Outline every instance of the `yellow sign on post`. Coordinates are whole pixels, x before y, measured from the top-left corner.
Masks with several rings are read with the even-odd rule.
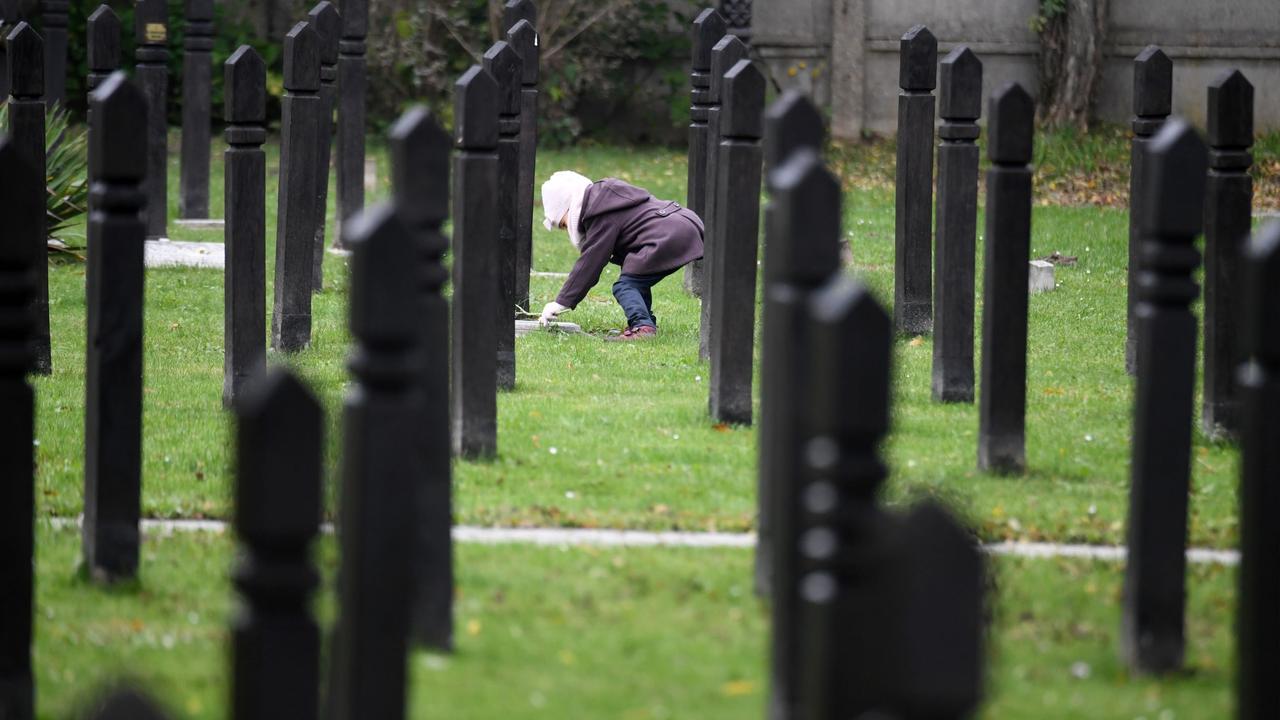
[[[145,26],[145,37],[148,42],[165,42],[167,38],[167,27],[162,23],[147,23]]]

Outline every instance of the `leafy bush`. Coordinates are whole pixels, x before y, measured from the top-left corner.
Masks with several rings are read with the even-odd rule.
[[[70,123],[70,113],[62,107],[56,107],[48,113],[46,121],[46,231],[48,237],[63,240],[73,236],[69,231],[87,211],[88,183],[87,178],[87,138],[83,127]],[[8,127],[8,104],[0,106],[0,127]]]

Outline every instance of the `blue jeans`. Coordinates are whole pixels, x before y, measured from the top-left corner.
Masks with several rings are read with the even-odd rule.
[[[614,296],[626,315],[628,327],[648,326],[657,328],[656,316],[652,313],[652,299],[651,288],[666,277],[676,272],[679,268],[663,272],[650,274],[634,274],[622,273],[613,285],[612,290]]]

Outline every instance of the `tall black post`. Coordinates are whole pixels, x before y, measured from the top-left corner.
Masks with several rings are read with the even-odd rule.
[[[761,143],[766,82],[758,67],[749,60],[741,60],[723,75],[723,110],[718,125],[721,144],[716,162],[718,175],[714,186],[718,189],[716,228],[717,244],[702,298],[704,306],[711,300],[709,398],[710,415],[715,421],[736,424],[752,423],[752,386],[754,355],[757,260],[759,244],[759,203],[762,167]]]
[[[1185,594],[1185,557],[1191,466],[1191,442],[1196,353],[1196,319],[1189,308],[1200,290],[1192,278],[1201,261],[1194,243],[1203,226],[1205,177],[1208,163],[1206,146],[1189,124],[1179,118],[1166,123],[1144,151],[1138,256],[1145,258],[1136,279],[1138,292],[1135,314],[1138,345],[1127,544],[1121,635],[1122,656],[1135,673],[1164,673],[1176,670],[1182,665]]]
[[[712,266],[715,262],[716,247],[722,233],[718,227],[717,195],[722,191],[718,184],[719,174],[717,160],[722,140],[721,116],[722,112],[722,89],[725,74],[739,61],[747,58],[747,48],[736,36],[726,35],[713,47],[710,76],[711,80],[708,96],[707,125],[706,194],[701,215],[704,222],[704,257],[698,263],[701,268],[700,280],[702,284],[700,293],[699,356],[701,360],[709,360],[712,329],[712,307],[716,296],[712,289],[713,275]]]
[[[186,22],[184,39],[183,80],[179,213],[182,218],[206,218],[209,214],[209,185],[212,77],[212,57],[214,26],[213,0],[186,0]]]
[[[421,406],[423,401],[419,386],[420,320],[418,254],[412,234],[389,204],[367,209],[351,221],[346,233],[352,249],[350,327],[357,344],[349,362],[355,383],[344,402],[342,483],[339,530],[342,558],[339,573],[339,609],[330,710],[333,720],[379,717],[394,720],[405,716],[407,660],[413,581],[408,549],[414,547],[416,523],[414,498],[421,467]]]
[[[1206,185],[1204,299],[1204,373],[1201,423],[1205,432],[1212,436],[1234,437],[1238,429],[1238,405],[1235,374],[1239,358],[1236,327],[1241,309],[1236,299],[1240,253],[1249,237],[1253,188],[1249,169],[1252,163],[1254,88],[1239,70],[1231,70],[1216,79],[1208,88],[1208,114],[1209,171]]]
[[[6,410],[0,414],[0,502],[0,621],[0,717],[29,720],[35,717],[31,647],[33,638],[34,568],[35,460],[34,393],[25,376],[30,368],[32,318],[31,301],[36,289],[35,269],[45,256],[25,240],[31,231],[19,231],[43,213],[44,202],[32,206],[37,196],[30,187],[44,188],[44,180],[11,139],[0,135],[0,217],[5,217],[8,231],[0,240],[0,403]]]
[[[802,210],[799,215],[782,216],[779,185],[781,166],[794,155],[805,154],[811,158],[788,175],[789,188],[807,182],[840,200],[839,183],[822,169],[818,153],[824,141],[825,129],[821,112],[801,91],[789,90],[765,111],[765,180],[771,198],[765,210],[764,277],[761,339],[761,407],[757,491],[757,542],[755,560],[755,592],[765,598],[774,586],[772,577],[775,492],[777,488],[790,489],[801,460],[798,429],[805,405],[789,387],[800,370],[802,321],[800,315],[808,294],[839,267],[840,226],[838,213],[823,210],[817,218],[806,220]],[[821,223],[819,228],[806,224],[793,227],[790,223]]]
[[[522,61],[512,46],[504,41],[497,41],[484,55],[484,67],[496,81],[499,89],[497,154],[499,163],[499,180],[497,200],[498,230],[499,297],[494,319],[497,329],[497,381],[499,389],[512,390],[516,383],[516,367],[514,321],[517,300],[516,293],[517,220],[520,158],[520,116]]]
[[[266,162],[263,147],[265,140],[266,67],[260,55],[250,46],[242,45],[224,64],[224,110],[226,149],[224,153],[225,260],[224,269],[224,405],[230,406],[250,379],[265,370],[265,213]]]
[[[691,90],[690,118],[688,152],[687,207],[704,218],[708,179],[706,163],[711,142],[708,123],[709,97],[711,81],[711,54],[714,47],[727,32],[724,18],[713,8],[705,8],[693,21],[690,82]],[[686,266],[683,283],[687,292],[701,296],[704,271],[700,260]]]
[[[0,39],[5,38],[19,20],[18,13],[18,0],[0,0]],[[9,96],[8,79],[8,56],[6,44],[0,40],[0,96]]]
[[[1026,363],[1028,327],[1028,282],[1032,204],[1032,171],[1030,167],[1034,136],[1034,100],[1018,83],[1008,83],[991,97],[989,106],[988,153],[992,165],[988,171],[984,265],[984,290],[981,386],[979,410],[978,469],[1000,473],[1021,473],[1025,466]]]
[[[88,224],[88,268],[86,370],[83,550],[85,568],[95,580],[108,582],[136,576],[140,536],[143,364],[144,253],[146,196],[141,189],[149,158],[138,150],[144,147],[149,127],[138,119],[147,117],[148,101],[140,87],[118,70],[91,95],[90,105],[95,125],[90,149],[91,161],[90,193],[94,203]]]
[[[497,314],[499,276],[497,235],[499,221],[492,208],[498,192],[498,127],[499,89],[492,75],[480,66],[473,66],[455,83],[454,100],[455,153],[453,163],[453,207],[454,229],[452,254],[451,391],[452,449],[455,454],[470,458],[495,456],[497,449],[497,349],[499,328],[492,320]]]
[[[343,223],[364,207],[365,130],[367,82],[366,39],[368,25],[368,0],[340,0],[340,11],[342,19],[342,35],[339,46],[338,71],[339,98],[335,164],[337,180],[337,206],[339,223],[334,245],[345,246],[341,234]]]
[[[1274,672],[1280,661],[1280,617],[1274,610],[1280,606],[1280,525],[1274,521],[1280,511],[1280,487],[1274,480],[1280,472],[1280,355],[1280,318],[1274,311],[1280,298],[1280,221],[1274,221],[1249,240],[1243,250],[1241,307],[1245,320],[1240,332],[1243,362],[1240,367],[1238,393],[1240,405],[1241,480],[1239,501],[1241,558],[1239,567],[1236,625],[1237,661],[1237,717],[1243,720],[1261,720],[1280,716],[1280,684],[1275,683]]]
[[[522,62],[520,115],[520,162],[517,207],[515,287],[515,299],[517,307],[529,309],[529,282],[532,265],[532,233],[533,229],[535,172],[538,130],[538,89],[540,54],[538,34],[536,30],[537,10],[532,0],[508,0],[504,12],[504,24],[507,28],[506,41],[518,52]]]
[[[35,29],[25,22],[19,22],[7,36],[9,96],[7,132],[14,147],[32,167],[37,168],[43,177],[46,167],[46,105],[44,101],[43,42]],[[52,373],[47,261],[36,266],[36,293],[32,300],[34,328],[32,335],[33,350],[31,371],[45,376]],[[33,194],[32,202],[23,206],[34,215],[29,222],[21,223],[20,228],[27,233],[21,240],[39,251],[41,258],[46,254],[47,238],[45,215],[45,187],[39,184],[22,186],[21,191]]]
[[[284,96],[282,100],[282,127],[274,295],[272,326],[272,348],[282,352],[297,352],[309,346],[311,336],[311,301],[313,282],[314,224],[317,219],[315,181],[321,102],[318,92],[320,87],[319,37],[309,22],[304,21],[296,24],[285,37]]]
[[[448,217],[451,139],[424,107],[416,106],[401,116],[389,133],[395,210],[414,235],[420,315],[417,322],[421,351],[418,380],[423,398],[421,419],[415,425],[424,459],[417,473],[415,514],[417,531],[414,558],[415,601],[413,606],[414,636],[418,644],[443,650],[452,649],[453,579],[452,565],[451,458],[449,419],[449,306],[441,291],[448,275],[442,261],[449,242],[440,229]]]
[[[974,398],[974,330],[975,246],[979,152],[976,142],[982,101],[982,62],[967,46],[959,46],[940,62],[940,115],[936,212],[936,232],[933,363],[932,368],[932,397],[935,402],[955,402],[972,403]]]
[[[1172,91],[1172,62],[1159,47],[1152,45],[1147,47],[1135,58],[1133,68],[1133,101],[1134,115],[1131,122],[1132,129],[1129,204],[1129,243],[1127,289],[1127,331],[1125,351],[1125,370],[1133,375],[1136,367],[1136,322],[1134,314],[1138,291],[1137,276],[1141,269],[1141,258],[1137,251],[1141,238],[1139,220],[1142,213],[1141,202],[1145,196],[1141,186],[1145,175],[1143,168],[1145,147],[1171,113]]]
[[[87,18],[87,89],[91,93],[115,71],[119,69],[121,61],[121,38],[122,28],[119,18],[109,5],[102,4]],[[93,119],[91,113],[88,118],[89,133],[93,133]]]
[[[930,333],[932,329],[932,243],[933,137],[937,67],[937,39],[924,25],[916,25],[902,36],[900,43],[900,93],[898,97],[894,285],[894,324],[898,333],[911,335]]]
[[[44,42],[44,60],[45,88],[44,99],[48,107],[61,106],[65,103],[68,41],[68,15],[70,7],[70,0],[41,0],[42,14],[41,30]]]
[[[323,290],[323,261],[325,254],[325,231],[327,219],[328,198],[333,134],[333,119],[337,95],[338,60],[341,29],[341,18],[335,6],[328,0],[323,0],[309,11],[308,20],[319,36],[320,46],[320,72],[318,142],[316,165],[315,246],[312,265],[312,290],[317,291]]]
[[[320,631],[310,611],[311,598],[321,579],[310,558],[311,545],[318,534],[323,504],[322,477],[324,410],[315,396],[289,370],[277,369],[249,384],[236,402],[237,467],[235,493],[235,529],[244,547],[232,576],[243,601],[232,623],[232,715],[239,720],[266,720],[285,717],[313,720],[319,716]]]
[[[135,77],[147,100],[146,126],[147,132],[145,150],[147,162],[145,176],[147,239],[167,238],[167,148],[168,34],[169,17],[167,0],[138,0],[134,9],[135,29]]]

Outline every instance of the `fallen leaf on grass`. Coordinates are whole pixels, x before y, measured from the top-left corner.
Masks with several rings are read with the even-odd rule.
[[[737,697],[751,694],[755,692],[755,685],[753,682],[744,680],[737,680],[724,683],[721,687],[721,693],[727,697]]]

